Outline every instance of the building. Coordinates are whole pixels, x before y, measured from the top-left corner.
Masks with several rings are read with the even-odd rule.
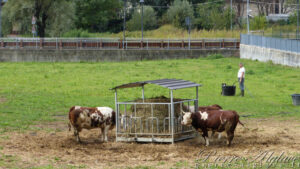
[[[264,15],[267,16],[271,15],[273,17],[277,15],[278,14],[280,14],[278,18],[289,15],[291,13],[295,10],[293,5],[287,5],[287,0],[249,0],[249,6],[250,12],[248,13],[252,16]],[[233,4],[233,8],[237,11],[237,16],[239,17],[246,18],[247,16],[247,0],[232,0]],[[230,5],[230,0],[226,0],[227,5]]]

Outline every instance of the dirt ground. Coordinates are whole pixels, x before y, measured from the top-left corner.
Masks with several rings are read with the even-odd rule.
[[[248,129],[243,128],[241,125],[238,125],[232,147],[226,147],[226,137],[224,136],[221,140],[213,139],[209,147],[205,147],[203,137],[199,137],[174,144],[150,144],[115,142],[114,129],[109,135],[109,142],[103,143],[99,141],[99,129],[89,130],[85,130],[80,133],[84,144],[78,144],[75,140],[73,132],[69,132],[67,127],[66,122],[57,122],[34,126],[41,129],[34,131],[6,133],[0,137],[1,154],[7,157],[14,157],[18,160],[12,160],[13,166],[23,168],[45,166],[49,165],[60,168],[64,168],[69,165],[73,166],[89,168],[120,168],[144,166],[150,166],[154,168],[168,168],[172,167],[179,168],[189,168],[195,166],[195,160],[198,158],[201,151],[216,151],[219,155],[226,156],[233,156],[246,157],[255,156],[262,151],[271,151],[277,153],[284,152],[290,154],[300,154],[300,125],[299,121],[292,120],[278,121],[280,120],[265,119],[243,120]],[[9,163],[9,159],[5,163]]]

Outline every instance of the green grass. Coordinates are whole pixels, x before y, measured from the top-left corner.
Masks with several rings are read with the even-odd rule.
[[[138,81],[168,78],[173,78],[189,80],[199,83],[203,85],[199,90],[199,105],[220,104],[225,109],[231,109],[236,110],[242,114],[251,115],[251,117],[269,117],[274,116],[283,118],[296,117],[300,117],[299,107],[293,106],[290,94],[296,93],[300,93],[300,69],[248,60],[242,60],[234,58],[225,58],[214,57],[205,59],[164,60],[156,61],[130,62],[116,63],[107,62],[97,63],[0,63],[0,97],[2,101],[0,103],[0,131],[3,132],[16,129],[28,129],[30,125],[41,122],[54,120],[53,115],[67,115],[68,110],[72,105],[93,106],[109,106],[114,108],[114,92],[108,89],[118,85]],[[236,80],[238,65],[241,61],[245,63],[246,71],[252,72],[246,75],[246,97],[224,97],[220,95],[221,89],[221,83],[233,84]],[[141,97],[141,88],[126,89],[119,90],[118,95],[122,101],[130,100]],[[145,88],[145,96],[149,98],[162,95],[168,96],[169,92],[167,89],[153,85],[147,85]],[[175,97],[180,98],[195,98],[195,88],[189,89],[178,90],[174,92]],[[289,113],[278,113],[280,112],[291,112]]]
[[[154,30],[144,31],[143,34],[144,38],[155,39],[188,39],[189,35],[186,29],[177,28],[171,25],[164,25]],[[192,29],[190,36],[192,39],[211,38],[215,39],[216,38],[235,38],[239,39],[241,33],[247,33],[247,31],[244,27],[244,29],[234,29],[233,31],[224,29],[225,30],[202,30]],[[255,32],[252,34],[267,36],[271,36],[289,38],[295,38],[295,34],[296,26],[294,25],[273,25],[261,30],[250,30]],[[123,39],[123,32],[115,33],[106,32],[102,33],[89,33],[88,31],[80,30],[73,30],[63,35],[65,37],[72,37],[76,36],[85,37],[111,38],[118,38]],[[141,39],[141,31],[125,31],[126,38],[136,38]]]

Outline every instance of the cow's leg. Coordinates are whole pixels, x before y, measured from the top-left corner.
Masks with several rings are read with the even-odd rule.
[[[110,127],[110,125],[106,126],[105,127],[105,142],[109,141],[108,140],[108,136],[106,135],[108,135],[108,131]]]
[[[227,131],[227,145],[230,146],[232,141],[234,137],[234,132],[230,131]]]
[[[215,134],[215,131],[212,131],[211,138],[213,138]]]
[[[218,139],[220,140],[222,136],[222,133],[220,133],[222,132],[218,133]]]
[[[100,138],[101,136],[100,140],[103,141],[104,141],[105,128],[103,127],[101,127],[101,131]]]
[[[230,146],[232,141],[234,137],[234,133],[237,123],[238,122],[234,123],[228,123],[225,128],[226,128],[227,138],[227,145]]]
[[[208,131],[207,130],[203,130],[203,135],[201,136],[203,136],[206,143],[206,146],[209,146],[209,142]]]
[[[74,128],[74,136],[76,137],[76,141],[79,143],[81,143],[81,141],[79,135],[80,130],[79,130],[76,128]]]

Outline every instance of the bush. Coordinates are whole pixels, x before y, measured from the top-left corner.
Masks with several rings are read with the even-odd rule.
[[[207,56],[207,59],[220,59],[225,57],[221,54],[215,54]]]
[[[148,6],[144,6],[143,22],[143,26],[144,30],[151,30],[157,28],[157,20],[156,13],[152,7]],[[127,23],[127,27],[129,31],[141,30],[141,17],[142,13],[141,12],[141,8],[137,8],[134,12],[131,20]]]
[[[289,16],[289,20],[288,18],[290,24],[297,25],[297,12],[295,12]]]
[[[246,73],[250,75],[251,75],[255,74],[253,70],[250,70]]]
[[[263,30],[265,29],[267,25],[267,21],[265,16],[255,16],[250,22],[250,26],[251,28],[249,29],[254,30]]]
[[[72,30],[63,34],[63,37],[83,37],[88,38],[86,37],[91,37],[88,31],[87,30],[79,29],[75,29],[73,30]]]
[[[192,6],[187,0],[175,0],[173,4],[167,12],[167,17],[169,22],[171,23],[175,26],[180,28],[184,28],[186,27],[185,18],[189,16],[192,22],[194,18],[194,14]]]

